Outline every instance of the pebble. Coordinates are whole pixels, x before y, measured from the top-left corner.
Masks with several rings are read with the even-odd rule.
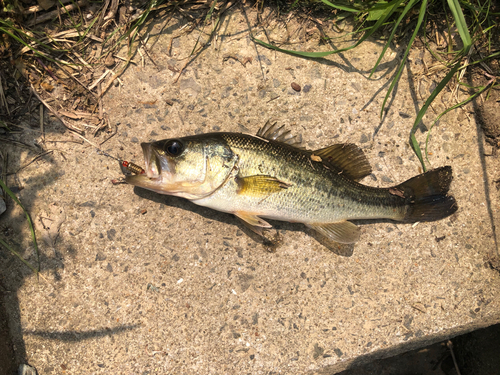
[[[179,87],[181,91],[184,91],[189,89],[195,92],[196,93],[200,93],[201,91],[201,87],[191,76],[190,78],[186,79],[180,81],[180,85]]]
[[[301,86],[294,82],[292,82],[291,85],[292,89],[296,91],[296,92],[300,92],[301,90]]]
[[[132,143],[138,143],[139,141],[137,137],[133,137],[131,140]]]
[[[115,60],[111,53],[106,57],[105,62],[105,66],[109,68],[113,67],[115,64]]]
[[[307,84],[303,87],[302,91],[305,93],[307,93],[311,90],[312,86],[313,85]]]
[[[369,141],[369,137],[366,134],[362,134],[360,138],[360,142],[359,140],[360,143],[365,143]]]
[[[272,65],[272,63],[268,58],[267,56],[263,55],[258,55],[257,59],[262,62],[263,62],[268,65]]]

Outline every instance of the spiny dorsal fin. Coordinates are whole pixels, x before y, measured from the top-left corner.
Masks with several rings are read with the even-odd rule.
[[[317,150],[312,153],[312,157],[320,157],[322,162],[327,165],[330,165],[339,170],[349,178],[355,180],[359,180],[371,173],[372,169],[366,157],[361,149],[354,144],[336,144],[325,148]]]
[[[237,177],[238,191],[236,192],[240,195],[261,198],[265,198],[272,194],[288,188],[290,185],[287,184],[279,180],[274,177],[265,175],[255,175],[253,176],[241,177]]]
[[[264,126],[257,131],[257,136],[263,138],[280,142],[285,143],[299,149],[305,149],[302,145],[302,135],[292,135],[290,131],[286,129],[284,125],[280,126],[281,127],[277,126],[277,122],[272,123],[268,120]]]
[[[310,228],[316,231],[326,237],[334,241],[339,243],[348,244],[353,243],[358,241],[360,236],[359,229],[356,225],[348,221],[341,221],[343,222],[329,223],[323,223],[305,224]]]

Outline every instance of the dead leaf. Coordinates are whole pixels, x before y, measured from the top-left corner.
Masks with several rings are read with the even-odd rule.
[[[47,10],[51,8],[51,7],[55,5],[55,0],[38,0],[38,4],[45,10]]]

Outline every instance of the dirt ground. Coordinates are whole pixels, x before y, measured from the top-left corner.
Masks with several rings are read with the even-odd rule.
[[[498,251],[499,194],[494,182],[499,178],[499,163],[492,155],[475,118],[474,103],[446,115],[430,133],[429,166],[452,165],[454,176],[451,192],[460,206],[458,213],[438,222],[409,225],[380,220],[359,222],[362,239],[352,247],[328,246],[301,225],[273,222],[283,239],[273,253],[232,216],[196,206],[187,201],[112,182],[122,176],[118,163],[70,134],[58,120],[45,111],[44,136],[39,133],[36,111],[20,119],[24,131],[10,136],[30,147],[8,142],[1,144],[9,154],[9,171],[18,171],[7,183],[33,216],[40,241],[42,276],[39,281],[14,256],[0,251],[3,301],[13,344],[15,364],[30,363],[42,374],[128,373],[132,374],[189,373],[210,374],[335,373],[442,341],[499,322],[500,275],[495,268]],[[424,48],[412,50],[404,75],[383,118],[379,117],[380,106],[402,51],[397,47],[390,51],[372,80],[367,77],[383,45],[373,40],[350,52],[321,59],[303,59],[273,52],[254,44],[249,37],[246,16],[255,25],[256,14],[235,9],[224,16],[219,35],[191,61],[190,51],[206,35],[178,34],[187,21],[180,17],[150,23],[147,53],[136,53],[131,65],[104,97],[103,109],[111,131],[89,139],[111,155],[143,165],[140,142],[217,131],[255,133],[269,119],[275,119],[303,137],[308,149],[318,149],[333,143],[357,143],[372,163],[373,173],[362,181],[366,185],[389,187],[421,173],[420,165],[408,143],[408,134],[419,107],[436,84],[436,78],[423,73],[434,61]],[[1,231],[32,264],[36,258],[22,211],[10,202],[0,221]],[[417,133],[422,149],[432,121],[457,95],[461,98],[468,94],[449,90],[442,93]],[[310,37],[296,40],[293,48],[305,50],[333,49]],[[269,21],[268,37],[279,40],[288,33],[282,22]],[[436,359],[450,352],[439,344],[431,349]],[[25,167],[39,148],[52,151]],[[379,373],[372,368],[348,374]],[[85,128],[85,119],[73,124]]]

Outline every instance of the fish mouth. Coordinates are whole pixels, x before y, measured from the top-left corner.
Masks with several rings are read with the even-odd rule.
[[[161,155],[155,147],[153,147],[151,143],[141,143],[141,147],[143,151],[145,166],[145,173],[141,174],[126,176],[126,182],[132,185],[140,187],[164,194],[169,193],[172,188],[171,184],[169,183],[171,176],[172,167],[169,160],[166,159],[164,155]]]
[[[145,169],[147,177],[151,179],[156,179],[161,177],[162,169],[162,164],[158,154],[154,148],[150,143],[141,143],[141,147],[143,151],[146,169]]]

